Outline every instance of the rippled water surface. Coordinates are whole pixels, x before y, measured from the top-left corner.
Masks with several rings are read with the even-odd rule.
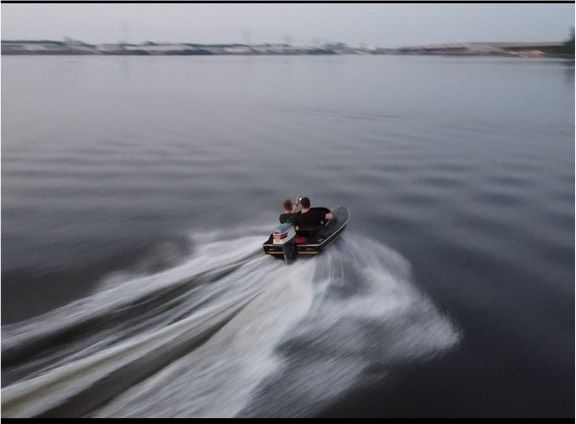
[[[4,57],[2,65],[2,410],[5,416],[185,417],[190,416],[523,416],[574,416],[574,63],[555,60],[355,56],[309,57]],[[352,218],[341,240],[321,256],[288,266],[261,253],[260,244],[275,224],[282,199],[307,194],[316,205],[346,205]]]

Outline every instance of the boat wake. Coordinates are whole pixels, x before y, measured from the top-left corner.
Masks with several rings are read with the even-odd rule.
[[[450,348],[458,342],[459,332],[410,281],[410,266],[398,253],[372,240],[345,236],[317,258],[300,260],[289,266],[262,253],[262,235],[225,240],[220,233],[193,237],[198,247],[187,259],[170,269],[148,276],[117,275],[102,282],[94,294],[39,317],[2,327],[2,411],[5,417],[311,417],[354,388],[383,381],[397,363],[427,359]]]

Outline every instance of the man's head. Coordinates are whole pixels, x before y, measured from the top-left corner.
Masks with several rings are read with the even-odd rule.
[[[286,199],[283,203],[283,207],[285,211],[289,211],[291,212],[293,207],[292,202],[290,199]]]
[[[300,202],[303,208],[305,209],[309,209],[311,205],[310,200],[308,197],[303,197]]]

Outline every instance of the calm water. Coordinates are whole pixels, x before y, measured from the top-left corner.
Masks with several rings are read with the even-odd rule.
[[[410,57],[2,57],[2,404],[4,416],[339,416],[362,417],[421,416],[574,416],[574,64],[564,61]],[[326,254],[288,266],[262,254],[259,246],[275,224],[282,199],[307,194],[315,205],[348,205],[352,218],[343,238]]]

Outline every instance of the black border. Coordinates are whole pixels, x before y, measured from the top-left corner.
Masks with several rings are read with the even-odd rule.
[[[463,423],[567,423],[573,423],[576,421],[572,418],[4,418],[1,420],[10,423],[22,423],[26,422],[37,423],[58,423],[62,422],[71,423],[77,422],[81,423],[102,422],[119,423],[148,421],[153,422],[182,423],[228,423],[232,422],[247,423],[259,423],[268,422],[289,423],[293,424],[302,422],[331,423],[392,423],[397,424],[420,423],[436,423],[440,424]]]
[[[261,1],[255,0],[202,0],[198,1],[180,0],[73,0],[69,1],[63,0],[1,0],[1,4],[241,4],[347,4],[574,4],[575,0],[507,0],[503,1],[493,0],[468,0],[464,1],[420,0],[391,1],[381,0],[317,0],[310,1],[306,0],[276,0],[272,1],[266,0]]]

